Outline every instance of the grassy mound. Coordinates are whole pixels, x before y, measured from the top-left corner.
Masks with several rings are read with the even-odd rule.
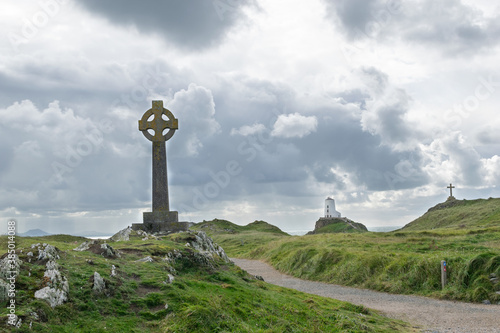
[[[195,225],[190,228],[192,230],[196,230],[203,231],[210,235],[217,234],[227,234],[248,233],[259,232],[270,233],[280,235],[288,235],[279,228],[264,221],[255,221],[245,226],[240,226],[226,220],[215,219],[211,221],[204,221]]]
[[[315,234],[332,233],[359,233],[368,232],[367,228],[363,224],[359,223],[343,218],[320,218],[316,223],[315,229],[307,234],[310,235]]]
[[[418,230],[428,230],[445,228],[460,229],[472,229],[483,228],[500,227],[500,198],[489,198],[491,199],[463,200],[450,200],[439,204],[431,208],[422,216],[403,227],[403,231]]]
[[[347,303],[310,295],[271,285],[256,279],[232,264],[215,257],[211,259],[186,244],[194,240],[194,236],[188,232],[143,240],[141,236],[133,235],[130,240],[109,243],[120,256],[105,256],[93,250],[73,251],[77,246],[88,239],[63,235],[29,238],[16,237],[16,252],[21,260],[20,274],[17,278],[16,313],[22,321],[19,332],[233,332],[363,332],[414,331],[411,327],[401,322],[385,318],[370,310]],[[61,274],[67,278],[70,286],[68,301],[53,308],[45,301],[34,298],[34,293],[48,282],[44,277],[45,261],[28,255],[34,243],[47,243],[57,248],[59,257],[57,261]],[[7,309],[5,301],[0,310],[0,331],[10,332],[12,327],[7,327]],[[93,289],[95,271],[104,278],[105,290],[97,294]],[[7,237],[0,237],[0,247],[7,249]],[[114,265],[116,275],[111,274]],[[173,282],[168,275],[174,276]]]

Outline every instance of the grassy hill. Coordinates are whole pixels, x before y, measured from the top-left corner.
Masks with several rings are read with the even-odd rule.
[[[431,208],[422,216],[403,227],[403,231],[420,230],[429,230],[445,228],[452,229],[470,229],[500,227],[500,198],[491,198],[489,199],[465,200],[450,200],[439,204]]]
[[[190,228],[192,230],[198,230],[206,232],[210,236],[218,239],[218,242],[223,243],[223,248],[227,247],[231,248],[231,256],[237,257],[244,254],[247,248],[250,247],[254,248],[266,245],[284,237],[287,238],[292,237],[275,226],[263,221],[256,221],[244,226],[240,226],[226,220],[214,219],[215,220],[201,222]]]
[[[331,233],[357,233],[368,232],[367,228],[363,224],[352,221],[345,218],[320,218],[316,223],[314,230],[308,233],[308,235],[316,234]]]
[[[259,232],[270,233],[280,235],[288,235],[279,228],[264,221],[255,221],[245,226],[240,226],[226,220],[216,219],[210,221],[204,221],[195,225],[190,228],[192,230],[198,230],[206,232],[208,234],[225,234],[250,233]]]
[[[19,260],[19,272],[16,283],[16,313],[21,320],[18,332],[272,332],[387,332],[391,331],[412,332],[416,330],[401,322],[389,319],[365,308],[347,303],[315,296],[271,285],[260,281],[218,255],[197,250],[201,234],[190,232],[160,237],[146,237],[132,233],[129,240],[110,242],[106,245],[99,241],[80,251],[73,250],[88,239],[63,235],[24,238],[16,236],[16,253]],[[66,301],[53,307],[44,300],[34,298],[34,294],[42,288],[53,286],[54,279],[62,281],[67,279],[69,287]],[[2,299],[0,313],[0,332],[14,331],[7,324],[7,301]],[[0,248],[7,249],[7,237],[3,235],[0,239]],[[101,288],[95,288],[100,285],[98,276],[103,278]],[[49,265],[52,273],[47,276]],[[59,273],[54,274],[54,266]]]

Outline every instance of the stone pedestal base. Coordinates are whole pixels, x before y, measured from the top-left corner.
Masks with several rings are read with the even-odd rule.
[[[178,232],[183,231],[187,231],[192,224],[188,222],[153,222],[151,223],[136,223],[132,224],[132,229],[136,231],[141,230],[145,231],[149,233],[155,233],[166,234]]]
[[[145,224],[148,223],[157,223],[174,222],[178,222],[178,212],[176,211],[154,211],[152,212],[144,212],[143,215],[143,221]]]
[[[143,223],[136,223],[132,224],[132,229],[138,231],[136,230],[141,230],[145,231],[149,233],[172,233],[182,231],[187,231],[192,224],[188,222],[178,222],[178,211],[155,211],[153,212],[143,212]]]

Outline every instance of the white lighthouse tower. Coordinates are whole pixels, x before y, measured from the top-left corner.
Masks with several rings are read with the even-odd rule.
[[[340,218],[341,216],[340,212],[336,211],[335,204],[335,200],[330,197],[328,197],[325,201],[325,215],[324,213],[325,218]]]

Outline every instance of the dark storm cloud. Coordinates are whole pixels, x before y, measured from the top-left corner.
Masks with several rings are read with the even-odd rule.
[[[352,1],[342,1],[324,0],[327,6],[329,18],[343,31],[350,41],[375,39],[379,42],[391,40],[399,40],[406,42],[424,44],[430,44],[450,56],[474,54],[485,48],[489,48],[498,43],[500,39],[500,27],[498,15],[491,17],[486,15],[477,8],[465,4],[458,0],[435,1],[427,0],[404,2],[395,0],[379,1],[364,1],[360,0]]]
[[[396,152],[385,145],[381,145],[381,140],[379,136],[363,131],[357,119],[345,115],[337,109],[333,108],[329,110],[317,110],[319,125],[317,132],[302,140],[297,144],[302,154],[304,166],[310,166],[314,172],[315,179],[321,182],[328,183],[328,179],[332,179],[332,186],[340,189],[344,188],[343,180],[336,175],[332,175],[327,172],[328,169],[339,167],[346,172],[352,175],[357,182],[357,186],[371,190],[400,189],[422,184],[426,181],[419,169],[419,157],[415,156],[411,158],[415,169],[403,179],[397,182],[391,180],[392,174],[398,174],[397,165],[410,158],[411,152]]]
[[[367,26],[369,23],[374,21],[373,13],[377,10],[383,7],[384,1],[347,0],[324,0],[327,5],[328,13],[332,19],[334,19],[339,26],[343,27],[345,32],[350,39],[358,39],[363,38],[366,34]]]
[[[228,30],[246,17],[241,10],[246,6],[256,6],[256,2],[252,0],[241,0],[237,1],[231,0],[200,0],[180,1],[176,0],[158,1],[154,0],[144,1],[125,0],[119,2],[108,0],[81,0],[81,5],[93,12],[108,18],[111,22],[126,26],[133,25],[140,31],[144,33],[158,33],[182,48],[195,49],[202,49],[219,43],[225,36]]]
[[[230,201],[241,195],[265,195],[273,193],[288,197],[311,196],[317,195],[311,185],[321,183],[335,191],[347,189],[346,178],[332,171],[338,169],[346,173],[357,188],[371,191],[413,188],[426,183],[427,178],[421,169],[421,156],[412,149],[408,151],[393,151],[390,144],[381,144],[384,137],[395,141],[404,140],[407,133],[400,133],[406,126],[403,120],[390,127],[391,121],[408,111],[403,105],[394,104],[377,108],[377,134],[362,129],[359,116],[364,110],[352,113],[352,105],[365,105],[366,101],[375,98],[366,91],[352,91],[340,92],[339,96],[348,96],[351,105],[336,104],[326,108],[302,107],[295,92],[289,87],[263,80],[250,80],[244,77],[229,78],[223,79],[221,84],[212,91],[215,111],[210,118],[194,117],[202,122],[198,125],[201,130],[214,120],[220,125],[220,131],[199,138],[203,145],[194,156],[183,155],[179,149],[184,143],[173,140],[170,145],[174,162],[170,165],[175,193],[186,211],[193,211],[197,203],[203,202],[208,206],[211,202]],[[317,119],[317,127],[303,136],[277,136],[272,134],[276,124],[284,117],[288,119]],[[383,91],[388,84],[386,75],[375,69],[367,70],[372,77],[373,84]],[[236,162],[238,174],[227,178],[227,184],[224,180],[228,163]],[[191,104],[197,108],[205,108],[193,100]],[[191,97],[195,96],[193,89],[189,89]],[[187,112],[183,117],[195,113]],[[293,124],[290,129],[301,124]],[[176,108],[183,114],[182,108]]]
[[[47,59],[40,61],[33,57],[25,64],[14,64],[8,71],[0,69],[0,89],[4,92],[0,96],[0,105],[6,107],[18,101],[28,99],[40,108],[43,108],[54,100],[59,100],[62,106],[72,108],[78,115],[90,115],[102,117],[106,112],[116,108],[126,109],[139,112],[144,111],[149,107],[149,96],[154,95],[168,96],[172,93],[186,87],[193,78],[193,73],[186,69],[179,69],[161,60],[157,60],[149,62],[139,61],[132,61],[125,66],[112,61],[103,64],[97,63],[89,68],[82,68],[68,60],[57,61],[53,59]]]
[[[363,68],[356,71],[361,77],[366,86],[366,93],[368,97],[364,99],[367,105],[361,116],[361,123],[364,130],[380,137],[382,143],[400,149],[405,146],[411,145],[420,140],[424,139],[418,128],[409,123],[406,118],[410,109],[411,98],[405,90],[394,87],[390,84],[388,75],[373,67]]]

